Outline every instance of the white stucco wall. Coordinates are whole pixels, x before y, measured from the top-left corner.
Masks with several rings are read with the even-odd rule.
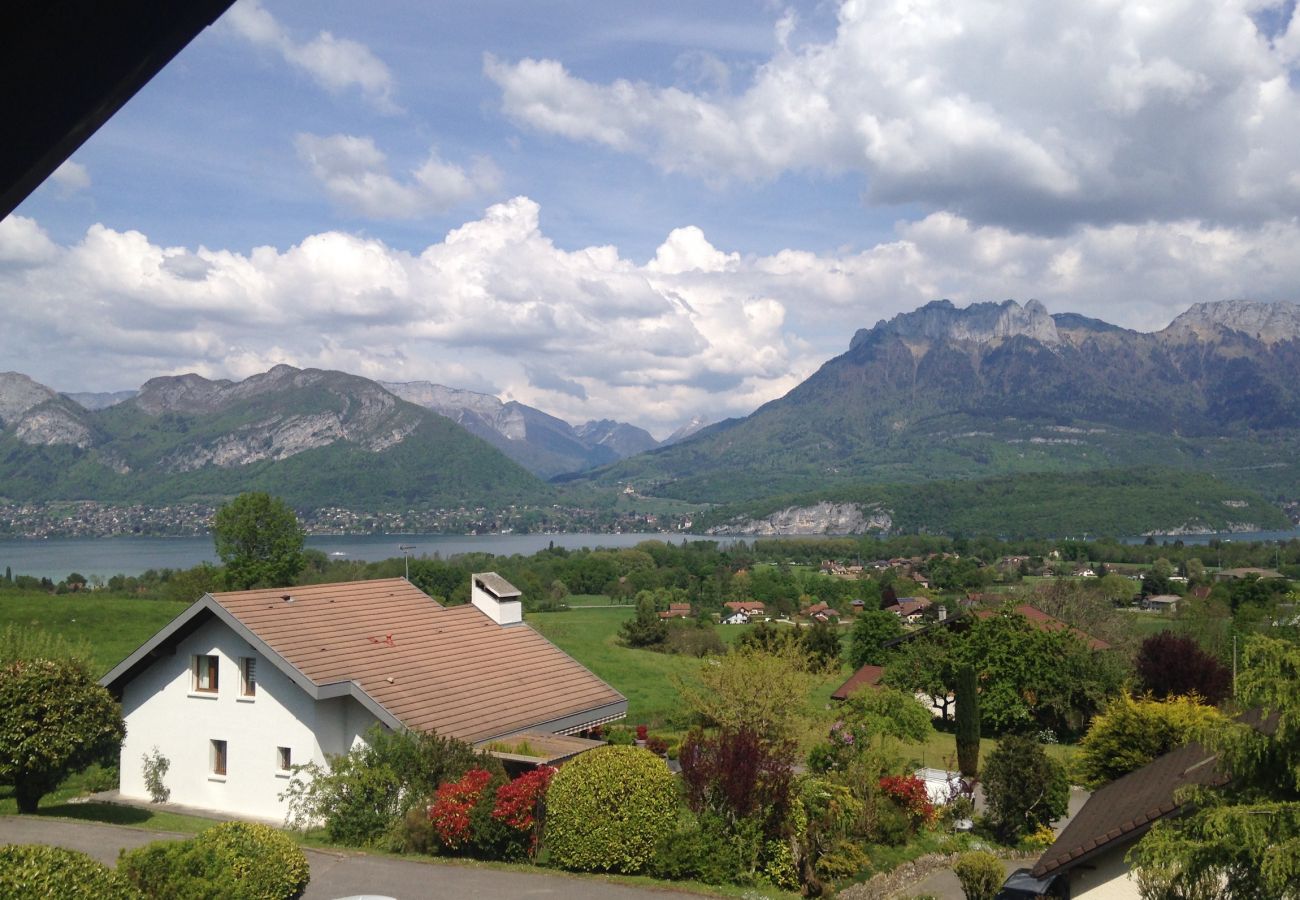
[[[1133,844],[1127,844],[1121,848],[1100,855],[1070,870],[1070,895],[1073,900],[1140,900],[1140,892],[1124,859],[1126,853]]]
[[[180,642],[174,655],[161,657],[123,688],[123,709],[127,731],[121,754],[121,792],[124,797],[149,800],[141,759],[155,747],[171,762],[163,783],[171,790],[170,802],[224,812],[235,816],[283,821],[287,807],[276,796],[288,786],[288,777],[278,769],[277,747],[291,747],[293,764],[325,763],[325,755],[346,752],[377,719],[350,697],[317,702],[219,620],[211,620]],[[219,656],[219,690],[215,695],[193,692],[192,661],[195,655]],[[256,697],[241,697],[240,657],[256,657]],[[227,741],[227,773],[223,778],[210,772],[210,742],[215,739]]]

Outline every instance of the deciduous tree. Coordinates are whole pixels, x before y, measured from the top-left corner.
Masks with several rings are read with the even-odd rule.
[[[1227,696],[1231,687],[1231,672],[1213,656],[1202,649],[1193,638],[1164,631],[1145,639],[1139,647],[1135,664],[1140,687],[1158,698],[1196,694],[1210,704],[1217,704]]]
[[[855,669],[868,664],[883,665],[888,652],[881,646],[887,641],[903,634],[904,630],[899,617],[889,611],[868,609],[859,614],[855,619],[851,634],[851,643],[849,653],[849,662]]]
[[[119,748],[126,731],[120,709],[107,690],[93,681],[83,664],[74,660],[18,659],[0,665],[0,783],[12,785],[19,813],[35,813],[41,797],[55,788],[67,776],[97,761]]]
[[[293,511],[284,501],[262,492],[243,493],[218,509],[213,519],[212,528],[216,552],[225,566],[227,584],[231,589],[242,590],[259,586],[277,587],[290,585],[305,566],[304,548],[305,534]]]

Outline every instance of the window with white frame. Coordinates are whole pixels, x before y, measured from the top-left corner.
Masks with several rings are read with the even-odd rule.
[[[193,660],[193,690],[197,692],[214,693],[218,692],[218,681],[219,661],[217,655],[196,655]]]
[[[210,768],[211,774],[218,776],[225,776],[227,772],[227,741],[214,739],[210,741]]]
[[[240,662],[241,683],[240,696],[245,697],[254,697],[256,693],[256,659],[252,657],[241,657]]]

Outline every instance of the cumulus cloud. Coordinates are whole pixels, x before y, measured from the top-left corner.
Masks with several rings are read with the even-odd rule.
[[[257,46],[275,51],[287,62],[305,73],[327,90],[335,93],[356,87],[380,112],[391,113],[401,112],[393,100],[395,85],[390,69],[364,44],[323,31],[307,42],[298,41],[256,0],[239,0],[222,19],[235,33]]]
[[[335,202],[350,211],[373,218],[406,219],[445,211],[473,197],[497,189],[500,178],[495,166],[486,158],[476,159],[469,170],[441,159],[435,148],[404,182],[389,174],[386,156],[370,138],[341,134],[322,136],[303,133],[296,137],[295,144],[299,155]]]
[[[640,423],[662,436],[695,414],[711,419],[744,414],[789,390],[828,358],[844,351],[853,331],[942,296],[957,302],[1038,298],[1053,312],[1080,312],[1143,330],[1159,329],[1193,302],[1234,297],[1295,300],[1300,277],[1300,222],[1231,227],[1194,221],[1088,226],[1060,236],[1031,235],[941,212],[897,226],[894,238],[856,253],[821,254],[792,249],[758,257],[719,249],[694,225],[674,229],[647,263],[632,261],[611,245],[562,250],[541,230],[537,203],[520,197],[498,204],[418,252],[407,252],[370,238],[334,231],[314,234],[287,248],[257,247],[250,252],[161,246],[142,233],[92,226],[78,243],[57,245],[30,218],[14,215],[0,223],[0,293],[28,300],[12,308],[0,344],[5,364],[62,390],[127,388],[157,374],[195,371],[210,377],[245,377],[278,363],[335,368],[388,381],[425,380],[500,393],[576,422],[607,417]]]
[[[1295,67],[1300,63],[1300,27],[1294,14],[1286,30],[1270,36],[1255,25],[1260,9],[1286,10],[1283,0],[1186,0],[1158,5],[1091,0],[1062,4],[992,3],[987,0],[842,0],[833,38],[796,44],[788,15],[774,25],[777,49],[740,92],[704,92],[627,80],[598,83],[575,76],[557,59],[485,60],[485,73],[500,87],[503,112],[514,121],[539,130],[649,158],[660,168],[717,183],[766,180],[790,171],[863,175],[869,201],[918,204],[953,212],[973,222],[1055,234],[1077,225],[1190,219],[1253,223],[1300,214],[1300,104]]]
[[[71,160],[66,160],[50,176],[54,183],[58,185],[64,193],[69,194],[88,188],[91,184],[91,178],[86,167]]]

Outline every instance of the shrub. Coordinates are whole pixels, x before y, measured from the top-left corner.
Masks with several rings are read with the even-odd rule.
[[[471,769],[458,780],[446,783],[438,788],[428,814],[438,838],[445,848],[454,851],[466,848],[471,842],[471,815],[483,796],[493,775],[484,769]]]
[[[146,787],[153,803],[165,803],[170,798],[170,790],[165,784],[163,779],[170,767],[170,761],[160,753],[159,749],[155,744],[150,754],[142,754],[143,776]]]
[[[66,776],[104,758],[120,746],[125,730],[120,708],[105,688],[95,683],[82,663],[72,660],[18,659],[0,665],[0,783],[12,785],[19,813],[35,813],[41,797],[56,787]]]
[[[496,820],[515,832],[528,856],[536,855],[541,834],[545,794],[557,769],[547,766],[541,766],[497,788],[491,816]]]
[[[62,848],[39,845],[10,845],[0,846],[0,896],[12,900],[43,900],[54,897],[64,900],[136,900],[140,895],[124,878],[86,854]]]
[[[1089,730],[1081,742],[1077,765],[1079,778],[1087,787],[1095,788],[1137,769],[1191,739],[1198,730],[1224,722],[1225,718],[1215,708],[1202,704],[1194,697],[1177,697],[1162,701],[1123,694],[1110,701],[1101,713],[1095,717]]]
[[[726,729],[709,738],[698,730],[692,731],[683,742],[679,755],[688,806],[697,813],[712,811],[731,823],[751,818],[757,821],[765,838],[777,837],[790,808],[794,748],[792,743],[764,740],[752,729],[744,727],[734,730]]]
[[[870,859],[863,849],[854,841],[846,839],[839,839],[832,843],[828,851],[817,860],[817,873],[820,878],[829,881],[836,881],[848,878],[867,868],[870,864]]]
[[[752,884],[759,869],[763,843],[761,834],[753,823],[732,824],[712,813],[706,813],[686,826],[663,836],[657,844],[650,871],[657,877],[669,880],[696,880],[709,884]]]
[[[441,737],[432,732],[390,732],[377,725],[366,733],[366,744],[343,754],[331,757],[328,768],[313,763],[297,767],[283,798],[288,800],[288,821],[298,829],[323,824],[330,841],[357,846],[377,844],[402,828],[407,811],[418,804],[425,805],[442,783],[458,778],[471,768],[483,768],[495,774],[503,773],[499,761],[458,740]]]
[[[1001,838],[1012,842],[1043,825],[1049,825],[1066,812],[1069,794],[1069,784],[1063,765],[1047,756],[1041,745],[1032,739],[1021,735],[1010,735],[1003,738],[997,748],[989,756],[983,775],[983,784],[988,805],[989,822]]]
[[[963,853],[955,863],[954,870],[967,900],[993,900],[1006,878],[1002,862],[993,854],[983,851]]]
[[[227,822],[213,827],[186,841],[159,841],[120,855],[119,872],[147,897],[165,899],[221,897],[225,900],[290,900],[301,896],[309,881],[309,867],[304,853],[287,835],[267,825],[241,822]]]
[[[932,824],[938,818],[934,805],[930,802],[925,782],[914,775],[904,776],[886,776],[881,778],[879,784],[884,795],[894,802],[910,818],[913,829]]]
[[[636,742],[634,732],[627,728],[622,726],[617,726],[609,728],[605,735],[605,739],[610,745],[621,746],[634,746]]]
[[[711,655],[725,654],[727,647],[712,626],[699,627],[693,625],[686,627],[670,627],[664,649],[670,653],[700,658]]]
[[[562,767],[552,780],[547,795],[547,814],[544,839],[553,861],[561,867],[581,871],[607,871],[635,873],[646,868],[661,837],[672,830],[679,810],[676,780],[662,760],[647,751],[633,747],[607,746],[584,753]]]

